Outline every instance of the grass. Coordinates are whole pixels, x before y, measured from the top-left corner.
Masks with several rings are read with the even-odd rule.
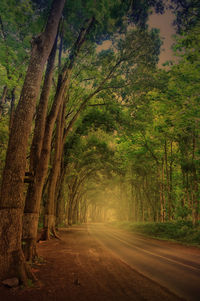
[[[135,232],[156,238],[168,240],[172,240],[180,242],[191,245],[195,245],[200,246],[200,223],[198,226],[194,227],[190,221],[177,221],[161,223],[145,222],[147,223],[138,223],[128,222],[124,221],[126,222],[113,222],[109,225],[130,231]]]

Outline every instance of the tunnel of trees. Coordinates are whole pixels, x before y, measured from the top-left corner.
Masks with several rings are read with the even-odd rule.
[[[40,239],[47,240],[53,236],[59,238],[58,227],[87,222],[103,222],[113,220],[140,222],[163,222],[181,220],[191,221],[195,227],[199,224],[200,200],[200,143],[199,139],[200,109],[199,103],[200,97],[200,5],[199,1],[172,0],[169,8],[165,8],[165,1],[157,0],[134,1],[90,0],[85,1],[61,0],[54,1],[32,0],[21,1],[11,0],[2,0],[0,8],[0,164],[1,173],[0,218],[0,280],[15,276],[25,285],[28,278],[34,279],[29,264],[37,255],[36,243],[37,239],[38,225],[42,228]],[[148,17],[151,11],[161,14],[170,8],[175,15],[174,25],[177,33],[173,48],[177,58],[176,62],[167,62],[165,67],[159,68],[158,63],[162,42],[157,29],[150,29],[147,24]]]

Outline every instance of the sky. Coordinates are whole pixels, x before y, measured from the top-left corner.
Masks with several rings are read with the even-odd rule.
[[[163,41],[163,46],[162,44],[160,58],[158,66],[161,68],[163,63],[167,62],[165,61],[176,59],[173,57],[173,53],[171,49],[173,42],[173,36],[175,33],[175,29],[172,24],[174,19],[174,16],[171,11],[167,10],[164,14],[160,15],[160,14],[153,13],[149,18],[148,25],[149,23],[150,28],[158,28],[160,31],[160,35]],[[111,42],[110,41],[106,41],[100,46],[98,46],[98,50],[106,49],[110,47]]]
[[[162,50],[160,56],[159,67],[161,67],[163,63],[167,61],[168,60],[172,60],[173,58],[173,53],[171,49],[172,43],[173,45],[173,40],[172,35],[176,34],[175,33],[175,30],[172,24],[174,19],[174,17],[172,13],[169,10],[162,15],[155,14],[152,14],[149,19],[149,26],[153,28],[159,28],[160,30],[160,36],[165,39],[163,41]]]

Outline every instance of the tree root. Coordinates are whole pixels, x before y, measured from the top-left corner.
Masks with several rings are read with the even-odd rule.
[[[61,239],[57,233],[55,227],[51,227],[51,229],[45,228],[43,229],[39,239],[38,238],[37,242],[42,241],[50,240],[51,238],[55,238],[59,240],[61,240]]]
[[[53,226],[52,231],[53,237],[57,239],[61,240],[61,239],[57,234],[56,230]]]
[[[24,256],[22,252],[22,251],[14,258],[16,258],[16,262],[15,262],[17,269],[17,276],[19,280],[19,283],[25,286],[26,288],[28,285],[28,281],[29,279],[35,283],[36,281],[37,283],[37,279],[33,272],[32,273],[31,267],[25,260]]]

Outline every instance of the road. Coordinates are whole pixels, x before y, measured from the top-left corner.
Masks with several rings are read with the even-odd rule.
[[[154,239],[148,238],[121,230],[106,226],[102,224],[88,224],[88,231],[96,240],[107,248],[120,258],[121,260],[132,268],[163,286],[182,298],[189,301],[200,301],[200,249],[193,247],[189,247],[169,242],[156,240]]]

